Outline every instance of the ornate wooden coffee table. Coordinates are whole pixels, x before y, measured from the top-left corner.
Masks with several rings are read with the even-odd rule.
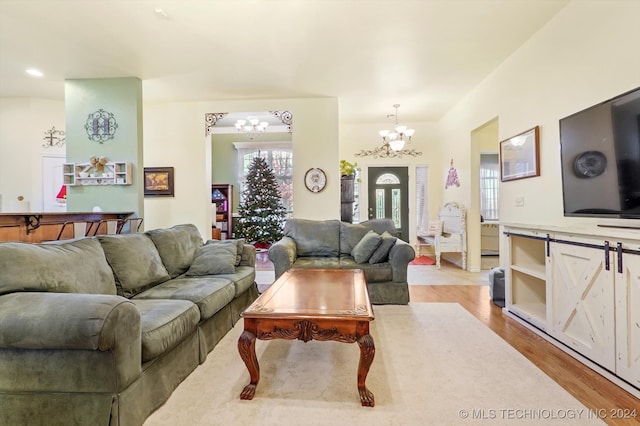
[[[297,339],[306,342],[312,340],[351,343],[357,342],[360,348],[360,359],[357,374],[357,384],[362,406],[374,407],[374,395],[365,385],[366,378],[375,354],[375,347],[373,339],[369,333],[369,322],[375,319],[368,295],[362,270],[293,269],[286,272],[280,277],[242,314],[244,319],[244,330],[238,341],[238,350],[249,371],[251,381],[242,391],[240,399],[252,400],[260,377],[255,348],[256,338],[261,340],[284,339]]]

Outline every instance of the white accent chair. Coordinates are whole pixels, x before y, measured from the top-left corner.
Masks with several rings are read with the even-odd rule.
[[[422,231],[418,231],[416,251],[419,255],[422,247],[433,246],[436,258],[436,268],[440,268],[441,253],[455,252],[461,254],[461,268],[466,271],[466,257],[467,253],[466,230],[466,212],[463,205],[453,202],[448,202],[440,210],[438,216],[442,227],[440,232],[433,227],[430,232]]]

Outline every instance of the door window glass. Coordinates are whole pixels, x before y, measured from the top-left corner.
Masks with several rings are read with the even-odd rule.
[[[394,188],[391,190],[392,212],[392,219],[396,228],[401,228],[402,224],[401,217],[401,190],[398,188]]]
[[[377,190],[376,188],[376,213],[375,217],[378,218],[385,218],[385,190],[383,189],[378,188]]]
[[[387,173],[383,174],[377,179],[376,184],[381,185],[400,184],[400,179],[395,175],[390,173]]]

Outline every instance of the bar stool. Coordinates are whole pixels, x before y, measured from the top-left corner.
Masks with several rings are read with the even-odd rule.
[[[70,225],[73,227],[73,234],[72,239],[79,238],[86,236],[87,230],[87,222],[83,222],[79,221],[78,222],[70,221],[65,221],[62,226],[57,236],[56,240],[60,240],[66,227]]]
[[[135,218],[130,218],[119,221],[118,229],[116,233],[120,234],[123,233],[135,233],[139,232],[144,218],[138,217],[133,217]]]
[[[98,235],[99,230],[101,226],[101,225],[106,224],[106,233],[104,234],[111,235],[115,234],[117,233],[118,225],[118,220],[116,219],[103,219],[99,221],[94,223],[96,225],[92,235],[94,236]]]

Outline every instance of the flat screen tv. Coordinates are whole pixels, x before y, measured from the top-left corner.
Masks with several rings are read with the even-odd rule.
[[[571,115],[560,120],[560,133],[564,211],[564,216],[600,217],[640,219],[640,87],[614,98]]]

